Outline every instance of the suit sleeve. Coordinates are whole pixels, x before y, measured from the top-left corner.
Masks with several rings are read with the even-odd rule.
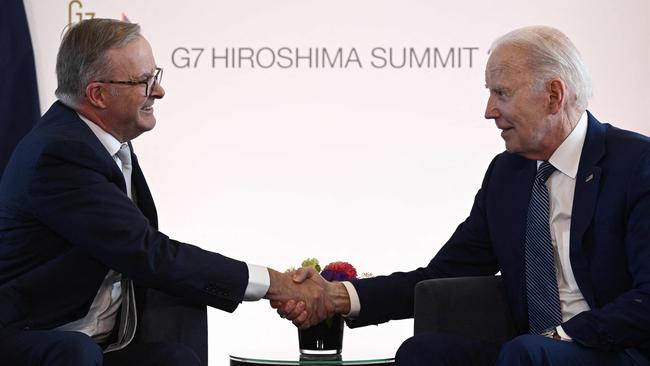
[[[233,311],[242,300],[247,282],[248,274],[245,263],[171,239],[154,228],[147,219],[121,189],[123,179],[118,169],[83,142],[51,142],[44,149],[35,167],[28,188],[31,204],[38,220],[71,245],[98,261],[143,285],[228,311]]]
[[[629,180],[628,193],[628,214],[626,232],[623,241],[628,262],[628,271],[632,280],[632,289],[623,293],[612,302],[600,308],[596,308],[577,315],[562,325],[566,333],[572,337],[574,341],[586,346],[606,350],[618,350],[630,347],[640,347],[650,349],[650,152],[646,152],[640,159],[634,170],[635,176]]]
[[[358,327],[373,324],[378,324],[393,320],[412,318],[414,311],[414,290],[417,283],[423,280],[437,278],[468,276],[493,275],[499,270],[496,258],[492,250],[486,216],[485,207],[485,195],[493,167],[498,157],[492,161],[484,178],[481,188],[476,195],[469,217],[461,224],[457,228],[453,235],[427,266],[408,272],[397,272],[390,275],[353,281],[360,299],[361,309],[358,317],[346,323],[351,327]]]

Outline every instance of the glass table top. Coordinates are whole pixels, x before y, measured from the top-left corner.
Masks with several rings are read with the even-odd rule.
[[[394,365],[394,359],[390,358],[346,359],[345,354],[343,354],[342,359],[329,359],[325,358],[319,359],[312,358],[306,359],[302,359],[297,355],[295,359],[291,359],[287,356],[282,359],[256,358],[245,357],[230,355],[231,365],[312,365],[354,365],[358,366],[365,365]]]

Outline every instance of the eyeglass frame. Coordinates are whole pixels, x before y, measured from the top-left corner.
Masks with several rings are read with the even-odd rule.
[[[156,83],[160,84],[162,80],[163,69],[157,66],[153,75],[149,77],[144,80],[138,81],[130,81],[108,80],[95,80],[94,82],[113,84],[117,84],[128,85],[133,86],[143,84],[145,85],[145,97],[149,96],[155,84]]]

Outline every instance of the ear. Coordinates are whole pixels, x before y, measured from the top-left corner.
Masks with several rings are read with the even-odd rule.
[[[550,113],[555,114],[561,110],[563,105],[565,101],[566,92],[566,88],[564,82],[559,79],[554,79],[547,83],[547,90],[549,94],[549,107]]]
[[[85,93],[86,98],[90,104],[97,108],[104,109],[107,107],[107,100],[106,100],[110,93],[104,88],[103,84],[95,82],[91,82],[86,86]]]

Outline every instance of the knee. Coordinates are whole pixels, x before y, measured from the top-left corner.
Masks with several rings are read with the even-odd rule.
[[[417,353],[416,349],[419,347],[417,339],[415,337],[411,337],[406,340],[401,344],[396,353],[395,357],[395,361],[396,365],[401,366],[416,365],[417,363],[415,357]]]
[[[521,335],[506,343],[502,346],[498,356],[497,365],[534,365],[539,364],[540,357],[542,360],[545,351],[542,345],[542,341],[547,339],[538,335],[525,334],[527,335]]]
[[[46,352],[47,358],[46,364],[73,366],[89,366],[87,365],[100,366],[103,364],[103,353],[101,348],[88,336],[79,332],[65,332],[56,342],[52,344],[50,349]]]
[[[395,356],[395,363],[397,366],[436,365],[442,358],[446,342],[443,336],[436,333],[425,333],[411,337],[404,341],[398,349]]]

